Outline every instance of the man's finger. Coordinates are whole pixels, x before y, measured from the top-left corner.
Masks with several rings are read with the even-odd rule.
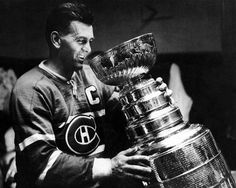
[[[163,83],[158,87],[161,91],[162,91],[166,90],[167,86],[167,84]]]
[[[156,82],[158,82],[158,84],[162,84],[163,83],[163,79],[161,77],[157,77],[159,78],[156,78]]]
[[[124,176],[125,176],[133,178],[144,181],[150,181],[151,179],[151,175],[150,177],[148,176],[149,177],[146,176],[135,174],[130,173],[126,172],[125,172]]]
[[[132,165],[132,163],[143,162],[149,162],[149,157],[144,155],[135,155],[127,157],[127,162],[131,163]]]
[[[138,149],[138,147],[134,147],[127,149],[119,153],[125,155],[127,156],[132,155],[136,153]]]
[[[152,168],[148,166],[132,165],[126,164],[128,165],[126,165],[122,168],[127,172],[139,174],[138,173],[145,175],[143,174],[151,175],[152,171]]]
[[[169,97],[172,96],[173,92],[173,91],[169,89],[168,88],[164,94],[165,97]]]

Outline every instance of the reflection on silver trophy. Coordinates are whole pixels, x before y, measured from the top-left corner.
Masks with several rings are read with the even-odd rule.
[[[200,124],[192,124],[183,121],[181,113],[178,107],[172,104],[167,97],[165,97],[163,92],[158,89],[156,81],[152,78],[148,77],[147,73],[156,61],[157,50],[155,40],[152,33],[147,33],[125,42],[93,58],[90,65],[98,78],[106,84],[123,87],[120,93],[120,101],[122,105],[122,109],[128,121],[126,131],[133,144],[139,148],[139,153],[150,156],[150,163],[156,177],[147,185],[151,187],[172,188],[193,188],[202,187],[206,188],[210,187],[219,188],[232,188],[236,187],[230,171],[209,129]]]

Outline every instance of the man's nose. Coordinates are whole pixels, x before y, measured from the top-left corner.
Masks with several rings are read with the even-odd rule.
[[[83,50],[88,53],[92,52],[91,51],[91,46],[89,42],[88,42],[83,46]]]

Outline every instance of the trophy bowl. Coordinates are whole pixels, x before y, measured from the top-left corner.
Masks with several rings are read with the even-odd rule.
[[[152,33],[147,33],[134,38],[120,44],[110,49],[102,54],[95,56],[89,63],[96,75],[99,80],[108,85],[122,85],[130,80],[130,79],[141,75],[147,73],[154,64],[156,60],[156,53],[157,51],[154,36]]]

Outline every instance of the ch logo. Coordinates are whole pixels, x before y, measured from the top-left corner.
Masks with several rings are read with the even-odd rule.
[[[91,153],[96,149],[100,142],[100,139],[96,131],[96,124],[94,118],[91,116],[80,115],[80,116],[75,117],[69,124],[66,131],[65,137],[66,143],[68,147],[73,153],[81,155],[87,155]]]
[[[78,143],[82,145],[86,145],[90,143],[94,140],[95,136],[95,134],[93,134],[97,131],[91,126],[85,125],[80,125],[75,134],[75,139]]]

